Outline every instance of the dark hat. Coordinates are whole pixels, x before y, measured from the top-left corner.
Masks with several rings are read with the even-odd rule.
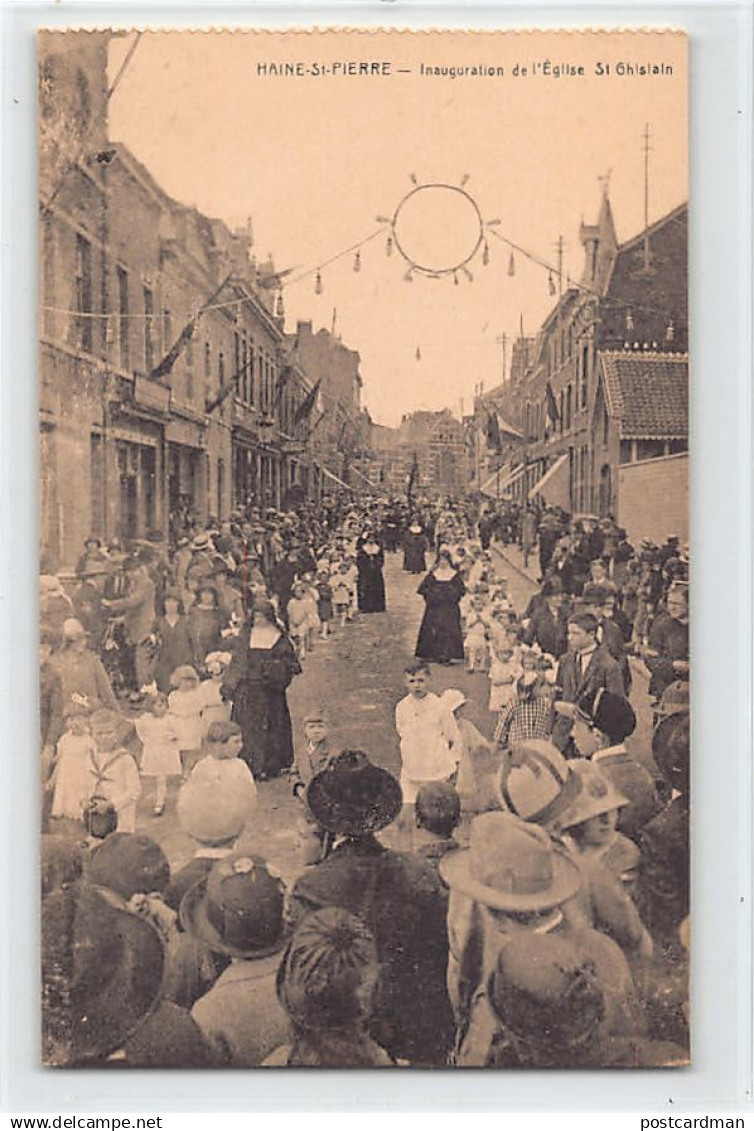
[[[103,889],[87,884],[56,890],[43,901],[41,942],[43,1027],[43,1063],[55,1066],[83,1066],[87,1061],[99,1060],[121,1047],[140,1022],[155,1008],[161,991],[165,959],[162,941],[153,924],[124,908],[115,895],[110,895]]]
[[[402,809],[402,792],[398,781],[385,770],[374,765],[363,751],[349,749],[334,757],[322,771],[314,777],[307,788],[306,799],[311,813],[322,827],[331,832],[343,835],[357,836],[378,831],[391,823]]]
[[[168,861],[161,847],[149,837],[116,831],[104,839],[92,855],[88,876],[90,882],[115,891],[127,902],[136,893],[147,894],[164,891],[170,880],[170,870]]]
[[[208,876],[192,886],[182,899],[180,907],[180,920],[184,929],[214,952],[240,958],[260,958],[274,953],[283,947],[283,921],[284,889],[281,881],[272,876],[265,861],[260,857],[237,851],[217,861]]]
[[[624,697],[598,687],[578,700],[577,708],[591,723],[608,736],[612,743],[621,743],[636,729],[636,715],[629,701]]]
[[[554,935],[523,932],[513,936],[500,953],[488,985],[488,998],[492,1009],[508,1031],[530,1043],[544,1047],[556,1054],[582,1045],[590,1035],[596,1035],[605,1017],[605,1000],[594,963],[589,956],[571,941]]]
[[[131,571],[140,568],[144,565],[144,559],[137,553],[132,553],[124,559],[121,568],[125,571]]]
[[[378,960],[373,938],[361,920],[347,911],[334,907],[328,907],[309,914],[301,921],[287,947],[277,973],[277,993],[281,1004],[297,1027],[316,1030],[337,1028],[360,1019],[369,1010],[371,994],[377,978]]]
[[[93,544],[100,548],[102,547],[102,543],[101,539],[97,536],[89,534],[86,538],[84,544],[85,545]]]
[[[688,681],[676,680],[664,689],[657,711],[662,717],[681,713],[688,713],[690,709],[690,687]]]

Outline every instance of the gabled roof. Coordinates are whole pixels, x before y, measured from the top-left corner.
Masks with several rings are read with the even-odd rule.
[[[600,354],[607,407],[611,416],[620,422],[621,439],[684,439],[688,437],[688,355],[649,352],[607,351]]]

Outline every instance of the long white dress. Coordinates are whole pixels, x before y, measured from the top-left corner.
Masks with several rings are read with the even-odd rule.
[[[182,771],[180,756],[179,731],[175,720],[168,714],[160,718],[146,712],[134,720],[135,729],[142,744],[142,753],[140,769],[142,776],[157,777],[179,775]]]
[[[66,733],[60,739],[57,745],[57,760],[53,776],[54,789],[51,816],[82,820],[84,807],[91,795],[92,785],[92,760],[96,754],[96,748],[92,738],[89,734],[77,735]]]

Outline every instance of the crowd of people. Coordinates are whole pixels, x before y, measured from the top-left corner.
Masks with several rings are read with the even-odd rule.
[[[676,539],[633,547],[614,520],[469,499],[338,501],[289,513],[246,511],[227,522],[173,526],[169,556],[158,536],[128,547],[89,539],[71,579],[44,574],[40,581],[41,635],[43,1057],[46,1063],[81,1066],[311,1066],[606,1067],[680,1064],[688,1062],[689,756],[688,552]],[[361,749],[337,747],[330,703],[308,712],[297,749],[286,692],[316,651],[328,650],[388,606],[384,562],[393,553],[407,575],[415,577],[424,612],[394,721],[401,771],[392,774]],[[265,796],[258,784],[286,775],[293,798],[299,862],[293,875],[248,846],[248,831]],[[170,807],[195,851],[179,869],[137,820],[137,803],[145,790],[158,818]],[[512,546],[539,565],[538,591],[518,610],[508,591]],[[650,750],[637,747],[634,675],[646,667],[653,722]],[[433,691],[434,672],[456,664],[471,691]],[[488,735],[474,725],[481,709],[489,720]]]

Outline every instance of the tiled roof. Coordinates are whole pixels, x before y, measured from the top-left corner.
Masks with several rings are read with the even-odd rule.
[[[620,436],[625,439],[682,439],[688,437],[688,358],[687,354],[641,353],[616,351],[600,353],[609,413],[620,421]]]

